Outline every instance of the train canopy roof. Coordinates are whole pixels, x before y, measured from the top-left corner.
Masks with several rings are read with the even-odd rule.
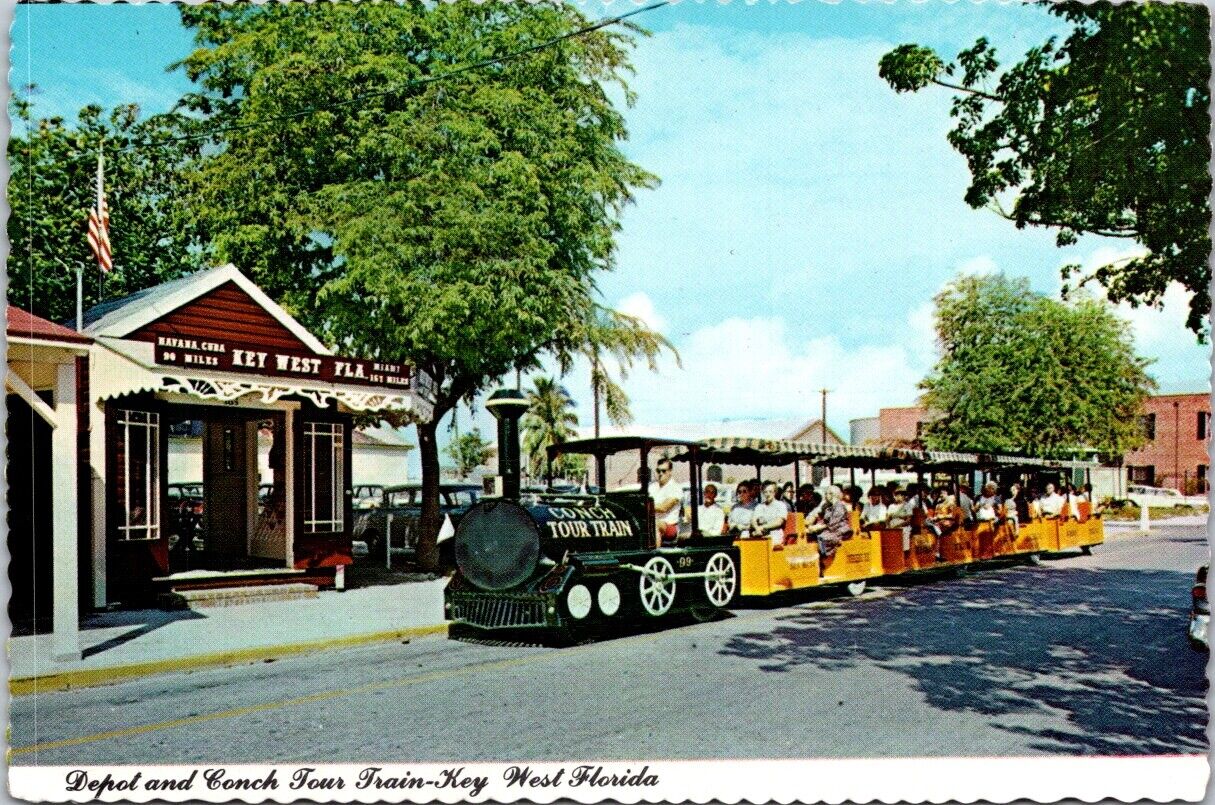
[[[954,451],[931,451],[902,448],[846,445],[746,437],[715,437],[698,442],[698,459],[709,462],[753,466],[776,466],[802,461],[821,466],[871,468],[912,468],[933,471],[964,470],[977,468],[1038,469],[1092,468],[1100,465],[1095,462],[995,455]],[[688,451],[675,459],[687,461],[692,451]]]
[[[562,454],[580,454],[598,456],[606,456],[625,451],[666,447],[685,448],[681,455],[671,457],[676,460],[687,460],[687,454],[697,447],[697,442],[660,437],[640,436],[629,435],[573,440],[547,446],[547,456],[551,460]]]

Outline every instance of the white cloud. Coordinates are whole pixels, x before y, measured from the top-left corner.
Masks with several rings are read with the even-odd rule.
[[[968,276],[986,276],[998,273],[998,268],[994,259],[989,255],[984,254],[968,259],[959,264],[957,269],[960,274]]]
[[[677,344],[683,368],[665,358],[657,374],[635,369],[624,384],[638,424],[651,424],[659,431],[663,423],[714,422],[732,418],[757,419],[810,419],[818,415],[820,402],[819,389],[828,387],[828,420],[835,427],[846,433],[848,419],[875,415],[882,406],[912,404],[917,394],[916,385],[932,363],[932,351],[922,347],[925,328],[931,331],[931,310],[920,306],[905,321],[886,329],[884,342],[851,346],[834,334],[810,336],[801,335],[783,319],[774,317],[733,318],[698,329]]]
[[[657,311],[652,300],[645,292],[638,291],[622,299],[616,306],[616,310],[627,315],[632,316],[644,322],[647,327],[656,332],[665,333],[667,326],[667,321]]]

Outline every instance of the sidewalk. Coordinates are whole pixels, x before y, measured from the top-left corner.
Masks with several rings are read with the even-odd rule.
[[[1150,516],[1149,528],[1153,528],[1165,526],[1182,526],[1189,527],[1206,525],[1208,521],[1208,514],[1196,514],[1192,515],[1170,516]],[[1112,520],[1106,519],[1104,523],[1106,530],[1112,529],[1116,531],[1125,530],[1138,530],[1140,526],[1139,520]]]
[[[428,581],[384,584],[343,591],[323,591],[314,599],[259,603],[191,610],[129,610],[90,614],[83,619],[80,632],[81,660],[61,662],[51,659],[51,635],[33,635],[10,638],[8,645],[11,693],[17,695],[108,683],[156,673],[259,661],[329,648],[395,640],[445,632],[442,597],[445,578]]]

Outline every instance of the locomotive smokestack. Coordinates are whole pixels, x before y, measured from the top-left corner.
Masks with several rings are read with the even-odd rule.
[[[498,473],[502,477],[503,497],[510,499],[518,499],[520,495],[521,466],[518,421],[530,404],[519,390],[502,388],[495,392],[486,403],[486,407],[497,420],[498,444]]]

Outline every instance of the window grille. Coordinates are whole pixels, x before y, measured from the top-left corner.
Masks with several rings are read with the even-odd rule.
[[[307,422],[304,429],[303,462],[304,491],[303,512],[303,528],[305,533],[335,533],[344,531],[344,424]]]
[[[116,418],[116,483],[119,506],[117,529],[118,539],[125,541],[160,539],[160,503],[161,491],[159,434],[160,430],[160,415],[154,412],[127,410],[118,410]]]

